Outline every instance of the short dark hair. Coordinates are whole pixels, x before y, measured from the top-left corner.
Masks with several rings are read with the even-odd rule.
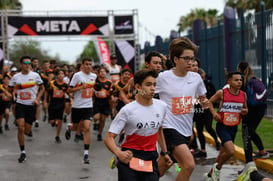
[[[101,65],[98,69],[98,74],[102,68],[103,69],[107,72],[105,73],[108,73],[108,69],[106,67],[102,66]]]
[[[234,75],[241,75],[241,73],[239,72],[230,72],[229,74],[228,72],[227,80],[231,79],[233,76]]]
[[[126,72],[132,73],[132,70],[128,68],[123,68],[120,73],[121,74],[125,73]]]
[[[32,57],[31,60],[32,63],[34,60],[40,60],[38,58],[34,57]]]
[[[150,51],[152,52],[149,52],[145,58],[145,63],[146,61],[149,65],[152,58],[152,57],[156,57],[155,56],[160,58],[161,59],[162,58],[159,52],[155,51]]]
[[[134,82],[135,86],[137,84],[141,85],[143,83],[144,79],[148,77],[149,76],[153,76],[151,77],[157,78],[158,74],[156,71],[157,70],[150,69],[146,69],[148,70],[141,70],[135,73],[134,76]]]
[[[54,60],[50,60],[50,64],[57,64],[57,61],[53,59]]]
[[[59,68],[61,69],[56,69],[55,71],[55,75],[58,75],[61,70],[64,74],[65,76],[66,72],[64,68]]]
[[[82,64],[86,63],[85,62],[85,61],[89,61],[93,62],[93,58],[89,57],[84,57],[82,60]]]
[[[23,63],[23,60],[26,59],[30,59],[31,61],[31,57],[29,56],[22,56],[20,59],[20,63]]]

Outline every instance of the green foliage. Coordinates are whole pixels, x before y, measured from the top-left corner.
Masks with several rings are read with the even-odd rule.
[[[197,8],[195,9],[191,9],[191,12],[185,16],[181,16],[178,24],[179,28],[180,33],[181,32],[192,26],[193,21],[197,20],[195,19],[200,19],[207,23],[208,26],[214,26],[216,25],[218,16],[217,17],[218,11],[219,10],[213,9],[206,10],[202,8]]]
[[[87,57],[91,57],[93,58],[95,62],[99,62],[99,59],[96,51],[95,46],[93,42],[94,41],[89,41],[87,45],[85,45],[84,49],[77,60],[77,62],[80,62],[82,58]]]
[[[0,10],[20,10],[22,9],[22,5],[20,1],[18,0],[0,0]]]
[[[10,60],[11,60],[16,64],[18,65],[21,57],[27,55],[33,57],[35,57],[42,61],[48,59],[46,60],[54,59],[60,62],[60,60],[59,55],[54,56],[50,56],[47,50],[42,50],[40,42],[36,41],[16,41],[12,43],[9,48]]]

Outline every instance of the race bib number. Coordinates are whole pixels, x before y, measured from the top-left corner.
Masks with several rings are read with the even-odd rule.
[[[20,94],[19,95],[21,100],[30,100],[31,98],[31,93],[29,92],[20,92]]]
[[[172,100],[172,113],[176,115],[181,114],[187,114],[191,112],[192,108],[192,97],[190,96],[186,97],[173,97]]]
[[[111,75],[112,82],[115,82],[119,80],[120,79],[119,75]]]
[[[224,113],[223,124],[229,126],[234,126],[239,124],[240,118],[240,114],[238,113]]]
[[[153,172],[153,166],[152,161],[143,160],[138,158],[133,157],[130,161],[129,164],[130,168],[133,170],[145,172]]]
[[[10,101],[11,99],[4,94],[2,96],[2,100],[5,101]]]
[[[82,89],[82,98],[91,98],[93,94],[93,89],[87,88],[86,89]]]
[[[56,98],[63,98],[64,96],[64,92],[61,90],[54,90],[53,93],[53,97]]]
[[[101,98],[106,98],[107,96],[106,90],[102,90],[104,89],[101,90],[96,92],[96,97]]]

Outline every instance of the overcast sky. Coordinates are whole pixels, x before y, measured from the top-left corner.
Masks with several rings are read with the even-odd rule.
[[[22,2],[24,11],[37,10],[47,11],[62,10],[81,11],[79,10],[125,10],[138,9],[139,16],[139,21],[142,26],[140,29],[140,40],[143,42],[148,39],[154,43],[153,35],[159,35],[164,38],[169,36],[171,30],[178,30],[177,24],[181,16],[184,16],[189,13],[191,9],[200,8],[209,9],[216,9],[222,13],[224,8],[224,0],[170,0],[166,1],[158,0],[47,0],[43,1],[37,0],[19,0]],[[52,42],[42,42],[42,46],[46,49],[50,50],[50,54],[54,55],[58,53],[62,59],[67,60],[71,62],[75,60],[76,56],[80,54],[86,42],[82,41],[65,42],[59,41]],[[149,31],[144,31],[145,28]]]

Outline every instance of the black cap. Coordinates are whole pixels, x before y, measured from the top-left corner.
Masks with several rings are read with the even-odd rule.
[[[110,59],[117,59],[117,58],[116,54],[112,54],[110,57]]]

